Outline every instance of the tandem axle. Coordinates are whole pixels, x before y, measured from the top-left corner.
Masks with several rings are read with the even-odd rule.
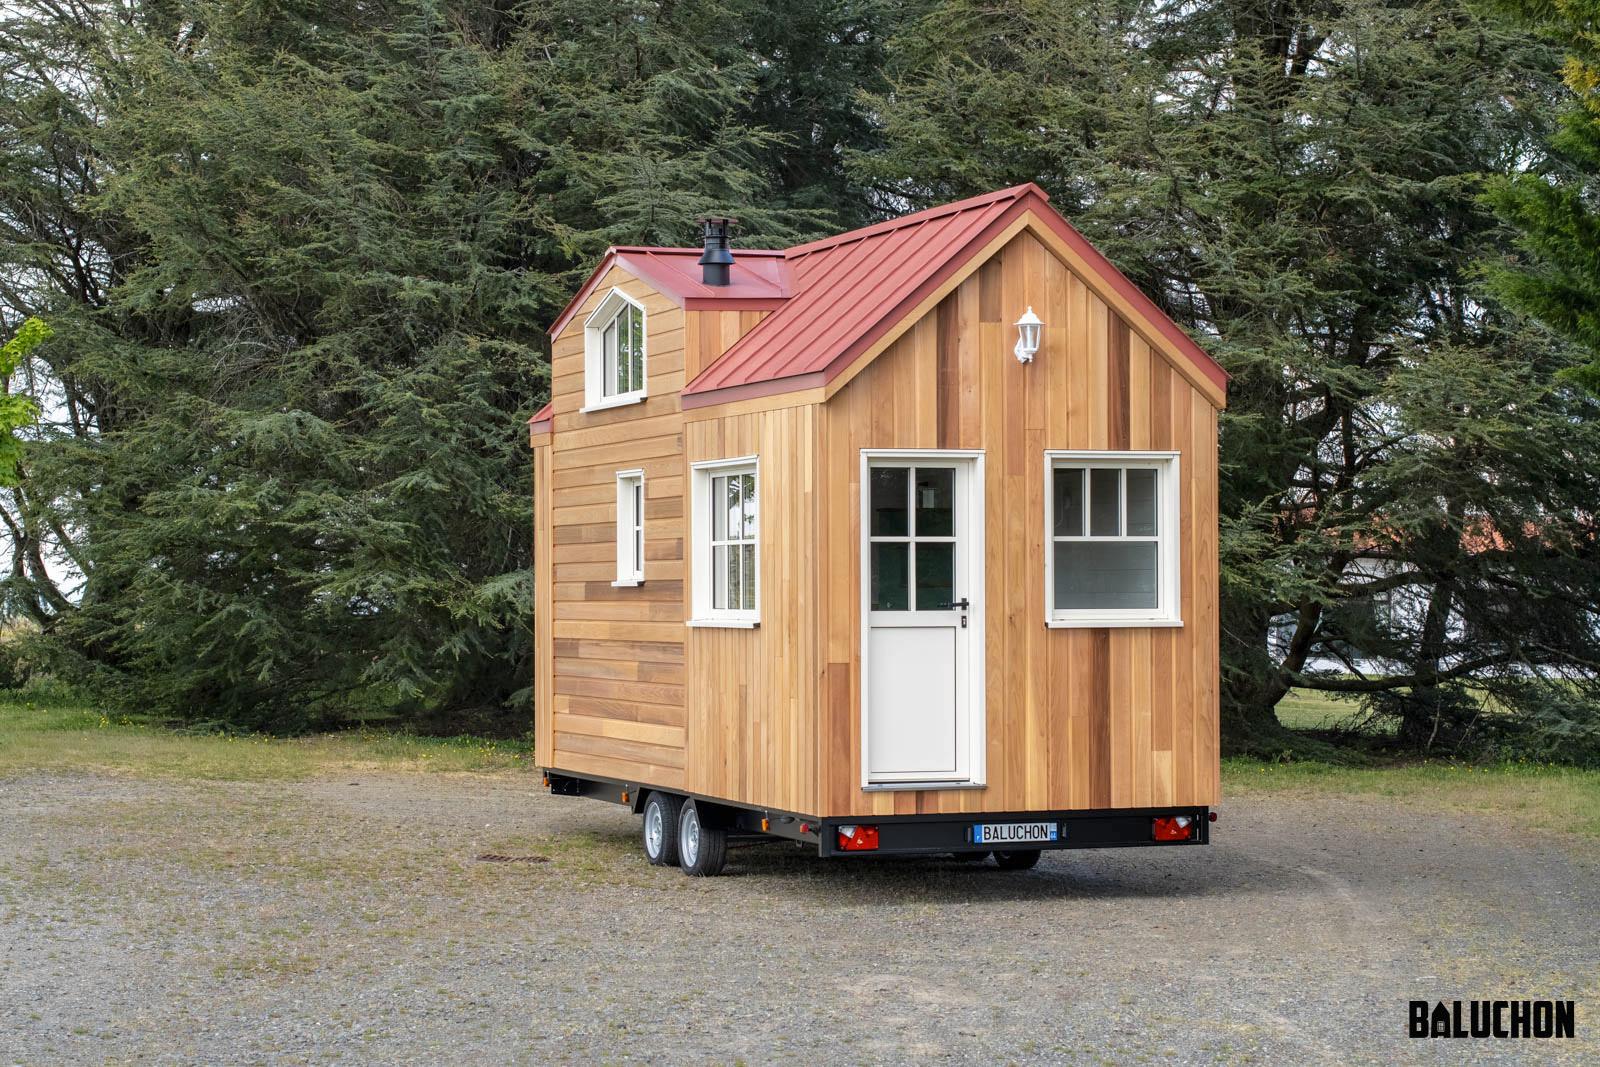
[[[816,849],[818,856],[908,856],[953,855],[980,860],[992,854],[1001,868],[1024,869],[1034,866],[1043,850],[1209,844],[1209,827],[1217,814],[1205,807],[1119,809],[821,818],[616,780],[551,769],[545,773],[551,795],[588,797],[621,804],[644,816],[643,842],[647,860],[660,866],[677,862],[689,875],[720,874],[729,845],[785,838]]]

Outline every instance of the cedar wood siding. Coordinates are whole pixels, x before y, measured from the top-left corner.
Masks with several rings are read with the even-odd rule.
[[[821,814],[843,816],[1214,804],[1218,794],[1218,660],[1216,506],[1216,411],[1207,399],[1029,232],[1021,232],[823,405],[822,424],[823,482],[829,489],[821,548],[825,658],[821,776],[827,791]],[[959,448],[985,451],[987,788],[959,790],[866,792],[860,788],[860,454],[862,448]],[[1044,452],[1059,449],[1179,449],[1182,628],[1047,629],[1044,624]],[[1047,325],[1036,362],[1022,366],[1011,353],[1017,316],[1030,304]]]
[[[1032,234],[1024,230],[962,282],[823,404],[815,390],[680,411],[686,356],[693,375],[761,319],[763,312],[684,311],[646,284],[615,267],[552,344],[553,433],[534,436],[535,517],[536,745],[540,765],[820,816],[1215,804],[1217,799],[1216,412],[1211,403]],[[986,551],[987,788],[865,793],[860,786],[859,454],[862,448],[957,448],[985,450]],[[1044,453],[1048,449],[1176,449],[1180,451],[1182,628],[1048,629],[1044,626]],[[685,510],[691,462],[753,454],[759,456],[760,615],[757,629],[691,629]],[[615,285],[647,308],[647,402],[583,415],[583,320]],[[611,589],[615,574],[615,471],[638,466],[646,472],[646,584],[636,589]],[[1016,316],[1030,303],[1047,325],[1040,357],[1025,368],[1011,354]]]
[[[544,437],[546,461],[536,460],[536,525],[550,515],[543,537],[536,537],[536,757],[542,766],[679,788],[684,788],[683,437],[678,395],[683,385],[684,310],[629,273],[613,267],[552,344],[553,431]],[[645,306],[647,399],[641,403],[584,414],[584,320],[615,286]],[[645,480],[645,584],[635,588],[612,588],[616,575],[616,471],[642,468]]]

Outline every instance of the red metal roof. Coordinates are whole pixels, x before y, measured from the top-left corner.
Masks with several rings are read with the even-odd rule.
[[[1025,212],[1030,212],[1074,250],[1098,278],[1125,299],[1212,381],[1224,388],[1228,377],[1223,369],[1049,205],[1047,193],[1030,182],[790,249],[786,254],[794,269],[795,295],[732,346],[684,388],[685,408],[827,384]]]
[[[988,241],[991,229],[1036,187],[1018,186],[789,249],[795,273],[796,294],[696,377],[684,390],[685,397],[741,387],[742,395],[758,395],[823,384],[887,330],[920,299],[919,290],[934,287],[961,264],[956,261],[963,250],[975,251]]]
[[[769,310],[779,307],[793,293],[792,272],[784,250],[736,249],[728,286],[706,286],[701,280],[700,249],[619,246],[610,248],[588,281],[556,319],[549,331],[552,337],[560,333],[615,264],[644,280],[680,306],[689,309]]]
[[[533,415],[529,421],[530,427],[536,430],[541,429],[548,429],[553,422],[553,402],[546,404]]]
[[[686,308],[759,308],[773,311],[684,387],[681,404],[688,408],[824,385],[839,374],[1015,221],[1030,212],[1080,258],[1101,285],[1113,290],[1207,378],[1224,389],[1228,374],[1048,204],[1048,195],[1035,184],[1027,183],[780,251],[735,249],[732,286],[708,287],[700,283],[699,249],[614,247],[551,329],[554,335],[566,325],[613,264],[622,266]]]

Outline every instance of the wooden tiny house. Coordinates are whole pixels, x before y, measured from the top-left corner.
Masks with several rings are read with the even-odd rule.
[[[537,757],[557,791],[618,798],[646,812],[646,849],[657,862],[677,854],[679,821],[699,852],[687,869],[718,867],[725,837],[764,832],[816,844],[820,852],[991,850],[995,841],[1030,844],[996,853],[1005,864],[1026,865],[1041,847],[1206,841],[1206,816],[1218,800],[1217,421],[1227,381],[1222,369],[1068,225],[1028,184],[781,251],[727,249],[724,228],[710,220],[706,249],[613,248],[553,327],[552,402],[534,417]]]

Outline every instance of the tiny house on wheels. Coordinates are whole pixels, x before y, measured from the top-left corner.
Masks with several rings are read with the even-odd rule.
[[[834,855],[957,853],[1028,868],[1043,849],[1206,843],[1218,789],[1217,413],[1225,402],[1225,372],[1060,216],[1031,183],[780,251],[730,248],[727,220],[706,219],[704,248],[613,247],[553,326],[552,402],[531,419],[535,504],[536,751],[553,793],[621,801],[642,815],[646,857],[704,875],[721,870],[729,842],[776,836]]]

